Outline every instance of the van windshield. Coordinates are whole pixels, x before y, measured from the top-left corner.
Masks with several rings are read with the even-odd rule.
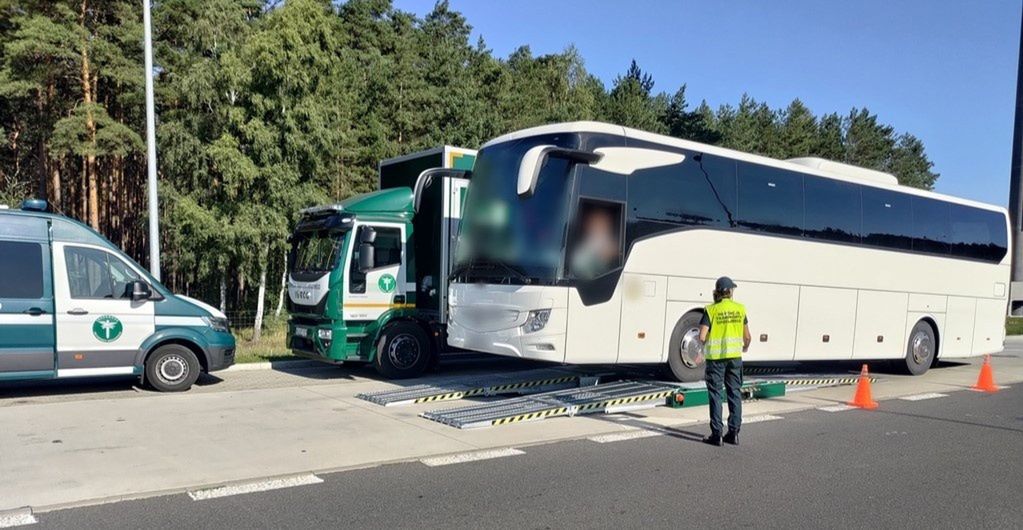
[[[293,241],[293,261],[292,272],[308,273],[313,272],[328,272],[334,269],[337,264],[341,253],[343,241],[347,231],[330,230],[300,233],[296,234]]]

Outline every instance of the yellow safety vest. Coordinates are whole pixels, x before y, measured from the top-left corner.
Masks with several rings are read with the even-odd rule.
[[[706,359],[711,361],[741,358],[744,340],[744,330],[746,318],[746,311],[743,305],[728,299],[724,299],[719,302],[706,307],[706,312],[711,325],[704,349]]]

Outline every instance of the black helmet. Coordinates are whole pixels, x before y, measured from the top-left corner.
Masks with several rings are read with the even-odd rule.
[[[730,278],[726,276],[722,276],[716,280],[715,286],[715,290],[720,292],[736,288],[737,286]]]

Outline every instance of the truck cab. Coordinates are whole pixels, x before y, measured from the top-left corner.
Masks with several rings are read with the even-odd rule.
[[[336,203],[303,210],[292,237],[288,266],[289,347],[296,355],[332,363],[372,363],[381,375],[392,379],[418,376],[432,364],[446,345],[447,285],[454,242],[475,151],[447,146],[381,162],[379,190]]]
[[[69,218],[47,212],[46,201],[26,200],[19,211],[0,207],[0,380],[57,379],[103,376],[135,376],[159,391],[181,391],[189,389],[201,373],[224,369],[234,363],[235,343],[224,314],[209,305],[171,292],[113,244],[92,229]]]

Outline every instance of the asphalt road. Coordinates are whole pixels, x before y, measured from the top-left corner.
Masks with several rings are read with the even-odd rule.
[[[416,462],[322,475],[323,483],[195,502],[184,494],[38,514],[39,526],[46,528],[348,528],[451,527],[546,528],[565,527],[610,528],[654,527],[983,528],[1018,528],[1023,518],[1023,384],[991,396],[965,391],[923,401],[887,400],[879,411],[802,412],[745,426],[740,447],[709,447],[698,442],[706,427],[694,425],[657,436],[606,443],[583,440],[520,448],[524,453],[503,458],[433,467]]]

